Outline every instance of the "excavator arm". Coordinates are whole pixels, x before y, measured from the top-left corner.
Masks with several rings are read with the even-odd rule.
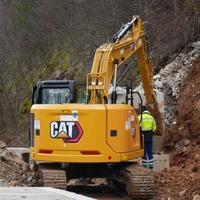
[[[118,68],[126,61],[136,54],[138,64],[139,64],[141,74],[141,78],[143,85],[147,102],[147,104],[151,104],[155,103],[155,100],[152,83],[152,67],[148,59],[147,50],[147,42],[146,35],[144,31],[142,20],[139,16],[134,16],[132,21],[122,26],[122,28],[112,37],[112,42],[104,44],[97,49],[95,55],[92,67],[91,72],[87,77],[87,88],[90,95],[90,103],[95,104],[103,103],[107,103],[108,99],[108,94],[109,86],[113,78],[113,87],[116,91],[116,76]]]

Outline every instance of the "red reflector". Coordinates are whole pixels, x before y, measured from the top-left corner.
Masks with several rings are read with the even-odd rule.
[[[39,153],[48,154],[50,154],[54,151],[52,150],[48,150],[43,149],[39,150]]]
[[[82,153],[80,154],[87,155],[100,155],[100,152],[96,151],[89,151],[91,150],[87,151],[88,150],[84,151],[79,151]]]

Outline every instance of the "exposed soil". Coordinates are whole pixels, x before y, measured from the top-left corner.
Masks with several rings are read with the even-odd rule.
[[[15,155],[7,150],[6,145],[4,142],[0,141],[0,179],[1,185],[6,186],[36,186],[37,184],[36,174],[33,171],[28,164],[21,160]]]
[[[176,115],[177,123],[172,128],[168,130],[168,135],[167,139],[165,143],[165,148],[167,152],[171,154],[171,168],[155,174],[156,179],[156,185],[158,193],[158,199],[183,200],[195,199],[200,198],[200,178],[200,111],[200,60],[199,62],[194,63],[193,67],[189,73],[184,83],[181,91],[181,95],[178,101],[176,109]]]

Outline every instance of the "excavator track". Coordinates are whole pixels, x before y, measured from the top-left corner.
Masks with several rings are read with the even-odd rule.
[[[129,163],[125,163],[118,165],[117,164],[115,169],[115,166],[112,171],[113,174],[111,175],[110,179],[119,190],[119,191],[125,189],[129,199],[134,200],[150,200],[154,199],[155,193],[153,172],[151,170],[147,169],[146,169],[137,163],[131,162]],[[40,179],[40,185],[46,187],[52,187],[54,188],[66,190],[67,189],[67,185],[66,170],[63,170],[60,165],[52,165],[52,163],[44,163],[46,164],[41,164],[37,165],[39,175]]]
[[[52,166],[44,165],[39,165],[39,167],[40,181],[41,185],[45,187],[52,187],[54,188],[66,190],[67,188],[67,184],[66,171],[60,168],[53,168]]]
[[[125,189],[128,195],[131,200],[149,200],[153,199],[154,195],[155,195],[154,180],[152,171],[144,168],[138,164],[136,163],[132,163],[125,166],[118,170],[118,174],[117,172],[114,176],[114,181],[123,186]]]

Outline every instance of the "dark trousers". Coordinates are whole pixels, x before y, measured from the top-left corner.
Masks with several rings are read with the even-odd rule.
[[[151,131],[144,131],[142,132],[144,136],[144,155],[142,159],[142,162],[144,166],[149,168],[153,168],[153,132]]]

